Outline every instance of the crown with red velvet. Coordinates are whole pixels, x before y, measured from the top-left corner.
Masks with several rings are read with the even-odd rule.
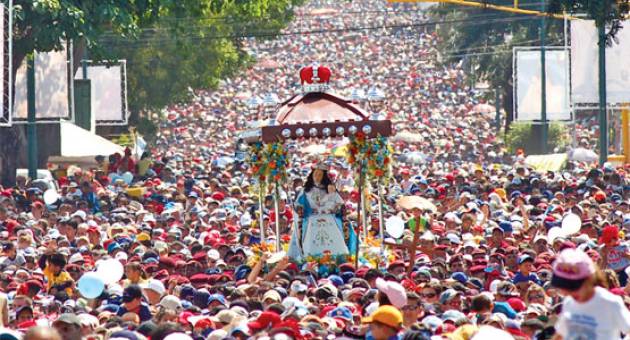
[[[312,66],[305,67],[300,70],[300,77],[302,85],[307,84],[328,84],[330,80],[331,74],[331,70],[324,66],[314,65]]]

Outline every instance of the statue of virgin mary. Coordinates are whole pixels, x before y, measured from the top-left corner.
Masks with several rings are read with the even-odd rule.
[[[313,169],[309,175],[302,191],[297,197],[295,204],[296,210],[301,217],[301,222],[294,225],[291,239],[288,251],[288,255],[292,260],[301,261],[309,257],[320,257],[325,254],[330,255],[334,258],[350,254],[345,241],[340,213],[344,203],[328,175],[328,169],[323,163],[319,163]],[[354,234],[351,229],[350,242],[351,245]]]

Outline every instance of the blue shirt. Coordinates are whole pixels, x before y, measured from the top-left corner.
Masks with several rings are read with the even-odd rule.
[[[535,283],[540,286],[542,286],[542,283],[535,273],[531,273],[527,276],[526,276],[522,273],[520,271],[516,273],[512,279],[512,283],[517,284],[522,282],[526,282],[531,281]]]
[[[138,314],[141,321],[142,322],[148,321],[152,319],[152,315],[148,305],[146,303],[142,302],[137,313]],[[123,306],[121,306],[118,311],[117,314],[118,316],[122,316],[128,312],[130,312]]]

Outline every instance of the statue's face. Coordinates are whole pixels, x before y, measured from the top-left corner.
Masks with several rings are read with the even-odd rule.
[[[316,184],[317,184],[321,183],[323,179],[324,173],[323,171],[319,169],[315,169],[313,172],[313,179]]]

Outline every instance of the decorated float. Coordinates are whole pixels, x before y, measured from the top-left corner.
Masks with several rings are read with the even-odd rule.
[[[330,88],[331,70],[323,66],[314,65],[301,69],[300,76],[302,91],[277,105],[273,110],[267,123],[241,132],[239,140],[249,145],[247,158],[251,175],[256,185],[259,207],[263,207],[263,197],[268,194],[273,195],[275,216],[279,216],[278,200],[282,190],[287,184],[287,172],[290,165],[290,155],[286,144],[292,141],[342,138],[346,137],[349,141],[345,155],[347,163],[352,167],[359,196],[356,223],[351,226],[355,235],[359,235],[358,242],[354,242],[349,257],[357,263],[360,248],[367,249],[367,244],[375,242],[368,237],[368,214],[378,214],[381,256],[384,244],[382,203],[383,189],[391,177],[392,151],[387,139],[392,135],[392,121],[381,119],[371,119],[371,115],[352,101],[337,94]],[[265,244],[269,239],[265,233],[265,228],[260,228],[262,244],[260,248],[279,251],[287,248],[280,236],[280,219],[276,217],[274,225],[276,238],[274,245]],[[365,202],[369,191],[367,188],[375,188],[378,201],[378,209],[368,212]],[[325,262],[331,260],[328,255],[316,259],[308,258],[309,261]],[[260,210],[258,225],[264,226],[263,214]],[[291,228],[300,228],[296,221]]]

